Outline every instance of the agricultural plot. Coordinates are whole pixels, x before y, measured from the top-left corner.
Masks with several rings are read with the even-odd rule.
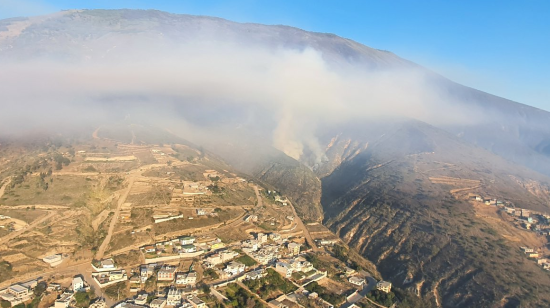
[[[13,187],[9,186],[0,202],[6,205],[27,205],[40,204],[63,205],[76,205],[85,203],[93,189],[97,188],[98,183],[97,178],[78,176],[68,176],[70,175],[59,176],[53,175],[42,182],[38,176],[30,176],[22,183]]]

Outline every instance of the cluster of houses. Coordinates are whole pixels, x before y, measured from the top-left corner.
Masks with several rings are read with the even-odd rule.
[[[85,292],[90,290],[89,286],[79,274],[73,278],[70,288],[62,290],[61,285],[54,283],[48,283],[46,290],[48,292],[59,292],[52,308],[67,308],[75,305],[75,294],[79,292]],[[39,279],[35,279],[26,282],[14,284],[3,290],[0,290],[0,299],[10,302],[12,307],[26,302],[33,299],[35,297],[34,292],[39,283],[44,285],[47,283]],[[105,301],[102,299],[98,299],[89,306],[92,308],[105,308]]]
[[[261,264],[266,265],[274,262],[278,259],[282,257],[282,251],[286,251],[289,256],[299,255],[301,246],[299,243],[289,242],[281,237],[279,233],[273,233],[267,234],[261,233],[257,233],[254,239],[245,240],[241,242],[241,249],[256,261]]]
[[[532,230],[545,235],[550,235],[550,227],[549,223],[550,215],[545,214],[527,209],[517,208],[505,206],[503,208],[505,212],[514,217],[517,222],[523,226],[526,230]]]
[[[320,298],[318,293],[305,291],[304,286],[327,277],[327,270],[318,269],[302,255],[302,244],[284,239],[277,233],[258,233],[249,239],[232,244],[230,249],[217,244],[219,240],[205,242],[210,251],[199,259],[204,267],[215,270],[219,277],[211,283],[214,288],[239,280],[257,280],[267,276],[269,267],[301,288],[293,293],[282,295],[269,302],[270,306],[283,307],[295,307],[298,301],[305,298],[319,303],[326,307],[332,306]],[[188,270],[181,270],[180,267],[162,262],[142,264],[137,269],[133,269],[129,279],[123,269],[119,269],[112,259],[94,261],[92,265],[95,271],[92,275],[93,279],[101,288],[120,281],[129,280],[130,291],[136,294],[133,298],[117,303],[115,308],[162,308],[169,306],[188,308],[206,307],[206,303],[198,297],[199,291],[197,287],[198,279],[197,274],[193,269],[195,261]],[[32,288],[37,282],[13,285],[8,289],[0,291],[0,297],[11,302],[12,306],[32,299]],[[81,276],[75,276],[72,281],[72,287],[60,293],[53,308],[67,308],[73,306],[76,292],[89,291],[89,287]],[[141,248],[144,253],[157,254],[158,249],[176,249],[178,253],[187,246],[192,246],[198,249],[197,238],[190,236],[183,236],[176,239]],[[366,284],[365,278],[358,274],[352,269],[346,267],[346,275],[351,284],[361,287]],[[152,276],[156,281],[158,288],[154,295],[140,292]],[[255,268],[247,268],[245,260],[239,257],[244,253],[260,264]],[[384,292],[391,292],[391,282],[380,281],[375,288]],[[99,300],[89,306],[93,308],[105,308],[105,301]],[[57,290],[61,290],[59,285],[51,284]]]
[[[316,273],[316,270],[310,262],[306,261],[306,259],[301,256],[293,258],[285,259],[280,259],[276,262],[275,269],[280,274],[284,277],[291,278],[293,273],[298,272],[303,272],[306,276],[310,276]]]
[[[142,308],[146,307],[155,308],[162,308],[169,306],[188,308],[195,307],[206,307],[206,304],[197,296],[198,292],[196,288],[197,280],[197,273],[189,268],[189,271],[180,271],[177,266],[168,264],[155,263],[153,264],[142,264],[130,279],[130,291],[139,292],[141,285],[147,282],[152,276],[156,277],[157,284],[170,287],[157,291],[153,300],[149,300],[149,294],[145,293],[139,293],[133,299],[129,299],[116,305],[115,308]]]
[[[139,270],[137,274],[130,278],[130,283],[137,284],[145,283],[150,277],[156,274],[156,278],[158,282],[174,283],[181,287],[194,287],[197,281],[197,276],[195,272],[179,272],[177,267],[172,265],[166,264],[158,265],[160,264],[144,264],[139,266]]]
[[[0,290],[0,298],[6,301],[10,302],[12,307],[16,305],[32,299],[33,295],[32,290],[38,285],[38,280],[33,280],[22,283],[14,284],[3,290]]]
[[[535,259],[538,265],[540,265],[543,269],[548,270],[550,271],[550,260],[546,258],[543,257],[540,252],[533,248],[525,247],[520,247],[520,248],[528,258],[533,259]]]
[[[92,263],[92,268],[96,271],[91,274],[96,283],[101,287],[106,287],[110,285],[115,284],[122,281],[126,281],[128,278],[125,269],[118,269],[113,259],[104,259],[99,261],[95,260]]]
[[[536,231],[544,235],[550,235],[550,215],[527,209],[521,208],[516,207],[509,202],[505,201],[498,200],[494,198],[482,198],[480,195],[470,194],[470,199],[476,201],[485,203],[487,205],[497,207],[499,208],[511,216],[514,217],[516,222],[524,228],[528,230]]]
[[[182,236],[174,239],[155,243],[155,244],[143,246],[140,249],[145,255],[147,259],[155,258],[163,256],[175,256],[175,258],[193,255],[199,255],[205,252],[217,250],[226,246],[217,237],[216,239],[201,243],[197,243],[195,237],[191,236]]]
[[[170,288],[162,292],[157,292],[156,296],[152,301],[148,302],[148,294],[144,293],[138,294],[135,298],[127,300],[117,304],[114,308],[143,308],[147,307],[154,308],[164,308],[165,306],[169,306],[181,308],[205,308],[207,307],[206,303],[194,294],[188,293],[182,289]]]
[[[321,247],[324,246],[332,246],[338,241],[335,239],[319,239],[315,240],[316,244]]]

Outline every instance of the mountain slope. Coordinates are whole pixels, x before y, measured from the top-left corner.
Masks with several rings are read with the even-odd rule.
[[[350,140],[348,135],[343,134],[332,140],[327,151],[327,158],[340,162],[333,171],[320,165],[317,171],[326,175],[322,180],[323,195],[322,202],[325,212],[325,224],[340,237],[376,264],[383,276],[400,286],[432,300],[433,305],[447,307],[514,307],[520,302],[523,307],[536,307],[548,305],[550,299],[546,295],[550,289],[550,276],[519,251],[522,242],[514,238],[520,234],[536,240],[535,235],[520,231],[505,223],[506,218],[500,218],[495,210],[475,207],[467,201],[468,193],[476,193],[513,202],[518,207],[547,211],[548,192],[543,196],[535,195],[517,181],[518,177],[525,181],[537,181],[548,191],[548,179],[525,168],[516,166],[482,149],[470,146],[445,132],[425,124],[412,121],[395,121],[382,136]],[[456,180],[458,185],[440,184],[442,178],[451,183]],[[494,212],[493,216],[486,217],[485,211]],[[335,153],[355,153],[350,156]]]
[[[160,51],[185,49],[200,43],[210,44],[212,49],[222,43],[264,48],[268,50],[288,49],[301,51],[311,49],[318,51],[331,68],[338,70],[352,67],[367,70],[415,69],[425,75],[426,81],[453,105],[469,114],[472,121],[455,123],[441,122],[434,118],[430,123],[446,130],[462,138],[508,159],[550,176],[550,113],[457,84],[386,51],[374,49],[332,34],[314,33],[286,26],[271,26],[233,22],[218,18],[201,16],[179,15],[150,10],[72,10],[46,16],[0,20],[0,62],[7,63],[55,59],[67,63],[115,63],[119,61],[141,61],[145,58],[154,58]]]

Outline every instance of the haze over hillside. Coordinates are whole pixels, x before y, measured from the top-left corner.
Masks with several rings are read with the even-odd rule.
[[[436,73],[386,51],[374,49],[332,34],[306,32],[292,27],[239,23],[211,17],[178,15],[152,10],[69,10],[46,16],[0,20],[0,89],[1,93],[0,140],[10,145],[36,134],[91,136],[93,130],[98,137],[137,143],[171,143],[185,139],[215,154],[232,167],[282,191],[295,203],[297,213],[307,222],[321,222],[374,263],[385,277],[436,306],[451,307],[530,307],[540,307],[550,303],[550,277],[533,263],[527,263],[517,249],[520,244],[510,224],[494,223],[502,214],[485,217],[469,201],[468,192],[498,198],[522,207],[544,213],[550,211],[550,113],[457,84]],[[125,130],[129,127],[154,127],[155,137],[139,139]],[[112,124],[124,132],[124,138],[108,129]],[[524,265],[522,274],[514,274],[516,262]]]

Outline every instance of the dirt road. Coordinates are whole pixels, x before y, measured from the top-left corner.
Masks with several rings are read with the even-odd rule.
[[[101,128],[101,126],[99,126],[92,134],[93,139],[101,139],[98,137],[98,133]]]
[[[22,209],[33,208],[41,210],[54,210],[67,209],[71,208],[69,206],[57,205],[36,204],[35,204],[31,204],[33,205],[27,205],[7,206],[0,206],[1,209]]]
[[[257,205],[258,207],[262,207],[263,206],[263,202],[260,194],[259,191],[258,187],[255,185],[254,184],[254,189],[257,199]]]
[[[0,188],[0,198],[4,195],[6,187],[10,184],[11,180],[11,176]]]
[[[107,209],[104,209],[92,222],[92,228],[96,231],[101,223],[106,219],[111,211]]]
[[[116,210],[109,227],[108,233],[106,237],[98,250],[96,255],[96,259],[98,260],[102,259],[107,248],[113,234],[115,227],[119,217],[122,205],[124,204],[128,196],[137,175],[137,172],[133,172],[129,178],[129,183],[123,195],[119,198]]]
[[[8,242],[13,239],[25,232],[27,232],[31,230],[40,224],[56,215],[56,213],[54,212],[50,212],[45,216],[33,222],[28,226],[18,231],[12,232],[4,237],[0,238],[0,243],[3,243],[3,245],[7,245]]]
[[[308,243],[312,248],[312,250],[316,252],[320,250],[319,249],[316,245],[309,231],[302,221],[300,217],[298,216],[294,207],[292,203],[289,201],[288,203],[290,206],[292,210],[294,217],[294,221],[296,222],[297,226],[303,230],[303,234],[306,239]]]

